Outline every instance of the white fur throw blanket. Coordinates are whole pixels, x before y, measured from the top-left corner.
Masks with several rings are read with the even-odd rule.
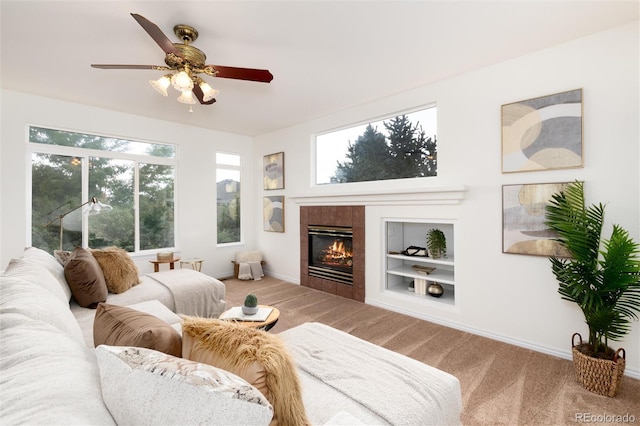
[[[462,406],[459,380],[450,374],[400,354],[396,353],[333,328],[319,323],[306,323],[300,326],[287,330],[279,335],[287,342],[291,342],[288,347],[300,369],[354,400],[392,425],[459,425]]]
[[[225,294],[225,287],[223,283],[218,280],[200,272],[190,269],[185,268],[147,274],[147,276],[153,279],[169,289],[173,296],[176,313],[207,318],[216,318],[226,309]]]

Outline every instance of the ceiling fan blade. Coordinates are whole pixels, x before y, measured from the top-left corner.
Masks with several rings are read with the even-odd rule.
[[[204,95],[202,90],[199,85],[194,85],[192,91],[200,103],[204,105],[208,105],[212,104],[216,102],[215,98],[205,102],[203,99]]]
[[[157,25],[138,14],[131,13],[132,17],[136,20],[151,37],[163,50],[166,54],[172,53],[181,58],[183,58],[183,55],[166,36],[160,29]]]
[[[272,81],[273,75],[268,70],[245,68],[211,65],[207,65],[207,67],[213,67],[217,72],[216,77],[262,82],[268,83]]]
[[[168,69],[167,67],[163,67],[152,65],[135,65],[113,64],[91,64],[91,67],[95,68],[106,69]]]

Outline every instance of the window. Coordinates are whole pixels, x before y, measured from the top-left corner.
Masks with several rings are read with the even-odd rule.
[[[241,155],[222,153],[216,153],[216,170],[217,226],[217,244],[236,243],[241,242],[241,217],[240,212],[241,208],[240,201],[241,188],[240,184],[241,162]]]
[[[103,207],[98,215],[86,206],[63,217],[62,248],[67,251],[78,245],[96,248],[115,246],[134,252],[175,247],[175,196],[174,185],[176,166],[176,149],[174,145],[157,144],[30,126],[29,133],[32,169],[32,218],[31,231],[32,245],[50,252],[60,247],[60,216],[94,197]]]
[[[437,108],[433,106],[393,117],[316,136],[316,184],[331,184],[433,176],[437,176],[437,127],[436,120]]]

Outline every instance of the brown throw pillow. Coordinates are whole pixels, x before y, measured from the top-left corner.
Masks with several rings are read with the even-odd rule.
[[[95,309],[98,303],[105,301],[108,293],[103,273],[98,263],[89,250],[79,247],[75,247],[64,268],[64,275],[74,297],[80,306]]]
[[[101,268],[104,275],[108,291],[112,293],[121,293],[129,289],[140,282],[138,269],[126,250],[116,247],[108,247],[108,248],[97,250],[92,250],[92,254],[96,259]]]
[[[231,372],[241,377],[261,391],[274,408],[274,415],[271,425],[288,426],[300,426],[309,425],[301,395],[301,388],[295,365],[283,342],[278,336],[256,329],[221,320],[183,316],[183,346],[182,350],[183,358],[215,366]]]
[[[94,342],[95,347],[103,344],[111,346],[133,346],[151,349],[181,358],[182,348],[182,343],[180,335],[171,325],[157,317],[128,307],[101,303],[97,307],[93,328]]]

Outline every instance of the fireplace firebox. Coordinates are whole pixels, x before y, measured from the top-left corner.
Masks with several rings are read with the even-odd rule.
[[[318,226],[308,225],[308,240],[309,252],[308,275],[349,285],[353,285],[353,233],[352,228],[344,227],[322,226]]]

